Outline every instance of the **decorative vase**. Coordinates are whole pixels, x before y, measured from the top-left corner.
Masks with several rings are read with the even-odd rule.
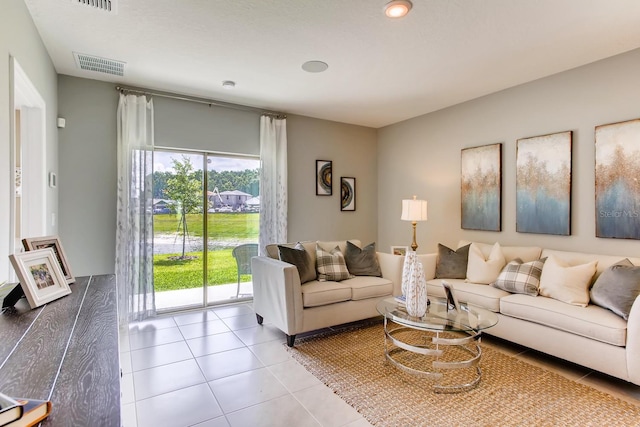
[[[422,317],[426,313],[428,300],[427,295],[426,279],[424,273],[423,267],[417,256],[416,252],[410,250],[406,255],[403,268],[402,289],[406,299],[406,309],[409,315],[418,317]]]

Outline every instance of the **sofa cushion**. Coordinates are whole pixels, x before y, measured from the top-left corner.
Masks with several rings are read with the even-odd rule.
[[[488,257],[484,255],[479,247],[474,242],[470,246],[468,256],[468,263],[466,277],[469,282],[484,284],[489,284],[495,281],[504,266],[506,262],[501,250],[499,243],[495,243]]]
[[[335,246],[331,251],[327,251],[318,244],[316,244],[316,263],[318,276],[318,281],[340,281],[354,277],[348,271],[344,257],[339,247]]]
[[[501,250],[507,263],[518,258],[525,262],[532,261],[541,258],[542,249],[541,247],[527,246],[507,246],[501,245]],[[465,240],[460,240],[457,247],[462,247],[471,243],[475,243],[482,251],[486,258],[490,253],[494,245],[485,243],[476,242],[472,242]]]
[[[597,261],[592,261],[586,264],[575,265],[571,266],[566,262],[550,254],[544,264],[541,276],[539,291],[540,295],[548,297],[571,304],[586,307],[589,302],[589,288],[592,279],[596,271]]]
[[[297,243],[294,248],[281,245],[278,245],[279,256],[280,260],[292,264],[296,266],[300,277],[301,284],[311,281],[316,279],[316,270],[314,265],[312,264],[311,259],[304,247],[301,243]]]
[[[518,293],[533,296],[537,296],[544,260],[536,260],[524,263],[519,259],[515,259],[508,263],[503,269],[496,280],[491,286],[512,293]]]
[[[470,245],[467,245],[456,250],[451,249],[441,244],[438,244],[438,257],[436,267],[436,278],[458,279],[462,279],[466,278],[468,260],[468,256]]]
[[[374,242],[366,246],[362,249],[349,241],[347,241],[345,256],[346,265],[350,274],[357,276],[371,276],[380,277],[382,274],[378,261]]]
[[[512,294],[501,299],[500,309],[501,314],[533,322],[593,339],[617,346],[626,346],[626,332],[627,322],[610,311],[594,305],[582,307],[566,304],[560,301],[543,297],[533,298],[519,294]]]
[[[447,279],[447,282],[453,285],[455,294],[459,302],[467,303],[481,307],[494,312],[499,312],[500,308],[500,298],[510,295],[508,292],[489,286],[481,284],[469,283],[462,279]],[[442,280],[438,279],[427,280],[427,294],[430,299],[433,296],[441,298],[445,297],[444,290],[442,284]]]
[[[627,258],[611,266],[602,273],[596,281],[590,293],[591,297],[592,303],[608,309],[627,320],[633,304],[640,292],[640,267],[634,266]]]
[[[302,291],[303,307],[312,307],[319,306],[346,301],[350,300],[352,295],[352,290],[350,286],[340,282],[327,281],[323,282],[315,281],[311,281],[302,286]]]
[[[387,279],[381,277],[361,276],[355,276],[357,277],[340,282],[340,283],[350,287],[352,291],[351,298],[353,300],[359,300],[387,296],[391,296],[393,291],[393,282]]]

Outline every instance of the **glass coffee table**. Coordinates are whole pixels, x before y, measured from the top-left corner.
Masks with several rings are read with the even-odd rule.
[[[434,391],[440,393],[454,393],[469,390],[477,386],[481,379],[482,373],[479,365],[482,353],[479,343],[482,331],[495,325],[499,321],[496,313],[477,307],[461,303],[459,311],[448,307],[445,299],[431,298],[426,314],[421,317],[410,316],[402,303],[391,297],[380,301],[377,305],[378,312],[384,316],[385,350],[386,359],[392,364],[405,372],[434,380]]]

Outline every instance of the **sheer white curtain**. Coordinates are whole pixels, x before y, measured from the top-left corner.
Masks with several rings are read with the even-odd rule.
[[[121,93],[117,113],[117,157],[118,165],[117,200],[116,275],[120,316],[121,323],[140,320],[156,313],[153,286],[153,200],[152,188],[154,133],[153,114],[153,102],[144,96],[126,95]]]
[[[260,185],[260,221],[259,244],[261,254],[266,254],[265,250],[266,244],[287,242],[287,150],[286,119],[278,119],[264,114],[260,120],[260,154],[261,162]]]

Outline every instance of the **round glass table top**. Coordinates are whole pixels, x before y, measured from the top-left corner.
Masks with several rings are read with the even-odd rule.
[[[460,303],[460,310],[448,309],[445,299],[430,297],[430,303],[424,316],[418,317],[409,315],[403,303],[399,303],[393,296],[380,301],[377,305],[377,311],[388,319],[402,325],[409,326],[416,329],[421,329],[433,331],[477,331],[489,328],[495,325],[499,321],[496,313],[474,306],[469,306],[465,303]]]

